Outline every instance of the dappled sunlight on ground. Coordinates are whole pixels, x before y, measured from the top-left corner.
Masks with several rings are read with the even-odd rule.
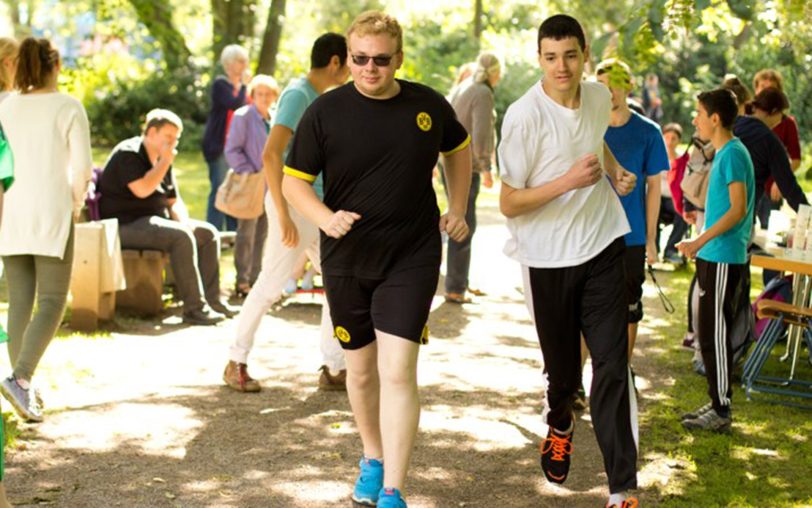
[[[347,498],[351,495],[351,490],[347,482],[330,481],[308,481],[304,479],[296,481],[276,481],[268,495],[273,499],[273,492],[277,492],[284,495],[298,500],[307,503],[336,501],[338,499]],[[291,471],[290,476],[299,477],[307,477],[309,473],[312,473],[312,469],[306,468]]]
[[[511,424],[491,421],[492,412],[488,410],[476,410],[466,411],[465,415],[451,418],[444,413],[436,412],[428,408],[421,414],[421,428],[423,432],[430,433],[436,431],[454,433],[461,438],[466,437],[464,447],[479,451],[488,451],[500,449],[520,449],[532,443]],[[460,446],[452,441],[451,446]],[[536,430],[540,433],[540,428]]]
[[[110,407],[100,408],[97,412],[88,410],[68,412],[47,420],[41,427],[41,432],[50,438],[58,441],[61,447],[86,450],[92,452],[111,451],[121,447],[135,447],[143,453],[182,459],[186,453],[186,445],[192,440],[203,425],[191,410],[175,404],[147,403],[123,403]]]
[[[249,363],[251,375],[263,383],[263,392],[243,395],[223,386],[221,378],[237,320],[208,328],[180,326],[170,317],[160,321],[122,320],[117,331],[96,339],[68,335],[50,345],[35,379],[46,397],[46,422],[38,426],[22,424],[21,446],[8,450],[7,483],[12,501],[22,505],[47,504],[70,507],[305,507],[346,508],[362,450],[345,392],[318,392],[320,297],[293,298],[274,308],[262,322]],[[570,476],[564,487],[547,483],[540,472],[538,446],[548,431],[542,416],[545,386],[537,337],[523,300],[519,267],[500,253],[506,232],[493,204],[475,237],[471,285],[488,293],[469,305],[453,305],[436,296],[432,306],[429,344],[421,349],[418,372],[422,417],[405,492],[411,508],[476,507],[480,508],[601,507],[607,497],[606,477],[588,411],[577,416]],[[679,414],[705,402],[705,380],[690,371],[690,352],[680,345],[684,322],[684,292],[691,274],[679,271],[657,276],[678,311],[666,316],[650,283],[646,284],[646,312],[633,358],[640,398],[640,506],[677,505],[685,496],[709,500],[704,506],[751,505],[741,492],[757,487],[782,489],[787,500],[809,480],[802,475],[782,476],[784,469],[803,463],[812,431],[812,421],[790,413],[794,422],[775,431],[775,416],[785,417],[783,406],[765,412],[759,402],[747,402],[736,385],[734,438],[685,432],[679,424]],[[706,479],[720,477],[730,490],[721,494],[706,491]],[[588,392],[592,376],[590,361],[582,374]],[[7,368],[7,358],[0,358],[0,369]]]

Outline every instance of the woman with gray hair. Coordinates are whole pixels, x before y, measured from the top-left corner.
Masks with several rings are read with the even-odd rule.
[[[234,111],[246,104],[248,75],[247,68],[249,60],[248,52],[239,45],[233,44],[225,47],[221,54],[221,63],[226,76],[218,76],[212,84],[211,99],[211,110],[206,125],[202,143],[203,154],[208,166],[211,188],[208,200],[206,220],[218,230],[235,231],[237,226],[236,219],[221,212],[214,207],[217,190],[225,178],[228,168],[224,153],[225,142],[229,124]]]
[[[471,242],[476,226],[476,200],[482,183],[487,189],[493,186],[491,170],[495,149],[495,129],[496,115],[494,107],[494,88],[501,78],[501,63],[496,54],[486,52],[479,54],[472,76],[461,84],[450,99],[451,104],[459,120],[471,136],[472,162],[473,172],[469,194],[466,221],[470,229],[469,236],[460,242],[448,239],[445,287],[447,301],[451,303],[470,303],[471,299],[466,296],[466,292],[481,295],[480,291],[470,289],[468,279],[471,255]]]

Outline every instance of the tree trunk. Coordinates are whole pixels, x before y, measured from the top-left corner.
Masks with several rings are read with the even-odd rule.
[[[272,0],[270,8],[267,22],[263,37],[256,73],[260,73],[270,75],[274,74],[281,35],[283,27],[282,20],[285,14],[286,0]]]
[[[475,41],[479,44],[483,30],[483,0],[475,0],[474,10],[473,29],[473,34]]]
[[[170,70],[178,68],[191,66],[191,53],[186,45],[184,37],[174,25],[172,21],[172,8],[166,0],[129,0],[136,11],[139,21],[145,25],[151,34],[160,44],[167,67]]]
[[[30,0],[24,4],[27,9],[27,15],[24,23],[22,23],[20,8],[20,0],[5,0],[9,10],[9,19],[13,27],[15,37],[20,41],[24,38],[29,36],[32,34],[31,23],[31,19],[35,6],[33,0]]]
[[[221,52],[226,45],[233,44],[239,44],[244,45],[246,39],[253,35],[253,31],[255,16],[254,12],[256,0],[211,0],[212,14],[212,35],[214,59],[214,65],[218,63]]]

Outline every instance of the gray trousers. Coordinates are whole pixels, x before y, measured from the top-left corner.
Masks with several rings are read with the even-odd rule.
[[[15,378],[31,380],[40,360],[59,327],[64,313],[71,275],[74,250],[73,245],[73,227],[70,233],[63,258],[34,255],[16,255],[3,257],[8,286],[9,303],[8,326],[8,353]],[[37,305],[37,313],[33,312],[35,300]]]
[[[203,308],[206,300],[211,303],[220,302],[219,263],[220,243],[216,229],[207,222],[190,219],[184,223],[156,216],[148,216],[120,226],[119,233],[122,249],[159,250],[168,253],[178,292],[183,304],[183,311],[188,312]]]
[[[472,175],[470,191],[468,197],[468,206],[465,219],[469,229],[469,234],[463,241],[457,242],[449,238],[447,250],[445,288],[446,293],[453,293],[464,294],[468,287],[472,237],[476,229],[476,201],[479,193],[481,174],[475,171]]]
[[[264,245],[267,234],[267,215],[263,212],[261,216],[255,219],[239,219],[237,228],[234,257],[236,272],[236,285],[245,284],[253,286],[257,279],[260,272]]]

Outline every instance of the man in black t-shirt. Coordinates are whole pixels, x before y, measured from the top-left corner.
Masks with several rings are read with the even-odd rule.
[[[372,10],[357,17],[348,31],[350,66],[353,82],[323,95],[312,104],[300,121],[284,171],[283,191],[290,204],[321,229],[322,270],[335,333],[346,353],[347,388],[364,448],[360,474],[353,493],[355,503],[383,506],[406,506],[400,496],[418,424],[419,406],[417,395],[416,368],[419,345],[427,332],[426,323],[438,280],[441,251],[441,230],[459,242],[469,231],[464,219],[471,176],[469,137],[444,98],[426,86],[394,79],[403,60],[401,28],[394,18]],[[441,217],[430,180],[439,153],[444,153],[449,189],[449,212]],[[319,200],[310,185],[321,172],[324,178],[324,203]]]
[[[183,321],[189,324],[211,325],[234,315],[234,311],[220,300],[219,267],[219,239],[216,229],[207,223],[190,219],[179,193],[172,169],[177,142],[182,130],[182,122],[178,116],[168,110],[156,109],[148,112],[143,135],[125,140],[116,146],[107,161],[99,182],[101,217],[118,219],[121,244],[123,248],[160,250],[169,253],[176,284],[183,306]]]

